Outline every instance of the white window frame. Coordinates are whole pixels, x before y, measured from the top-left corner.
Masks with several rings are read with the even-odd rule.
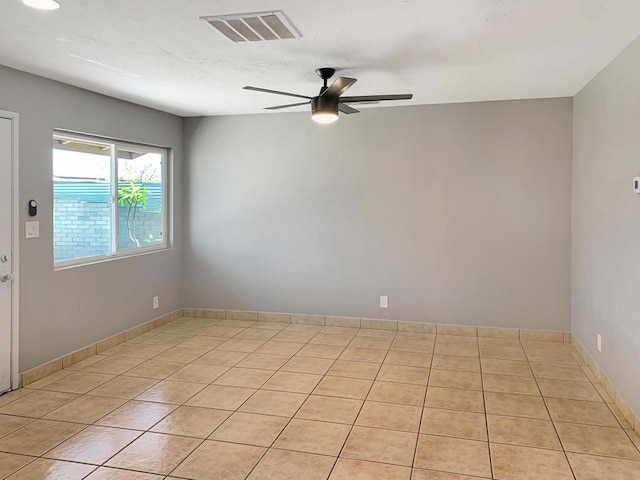
[[[117,140],[110,138],[84,134],[80,134],[54,129],[52,139],[68,140],[82,142],[98,142],[110,145],[111,158],[110,162],[111,174],[111,201],[110,205],[111,211],[111,237],[110,242],[111,252],[105,255],[99,255],[54,262],[54,270],[59,270],[74,267],[87,265],[162,251],[169,249],[170,226],[172,220],[169,207],[170,171],[169,164],[172,152],[171,148]],[[128,149],[141,149],[149,153],[155,153],[161,155],[162,174],[162,243],[119,251],[118,241],[119,237],[118,200],[118,172],[117,151]]]

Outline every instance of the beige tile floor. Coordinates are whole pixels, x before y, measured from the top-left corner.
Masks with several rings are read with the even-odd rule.
[[[471,480],[480,478],[506,480],[640,480],[640,439],[621,424],[563,343],[533,341],[242,321],[183,318],[0,398],[0,477],[15,480],[146,480],[159,479],[288,480]]]

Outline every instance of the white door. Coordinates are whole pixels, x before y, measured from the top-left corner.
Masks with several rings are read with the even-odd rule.
[[[12,167],[12,120],[0,117],[0,393],[9,390],[11,386],[11,363],[12,351],[11,347],[12,331],[12,266],[13,262],[12,255],[12,186],[13,182]]]

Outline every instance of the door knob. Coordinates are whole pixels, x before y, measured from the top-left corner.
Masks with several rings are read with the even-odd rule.
[[[10,281],[14,278],[12,274],[5,274],[0,276],[0,282],[5,283]]]
[[[2,254],[1,256],[0,254],[0,262],[3,263],[8,263],[8,256],[6,254]]]

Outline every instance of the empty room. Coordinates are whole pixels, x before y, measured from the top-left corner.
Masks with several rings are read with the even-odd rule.
[[[327,0],[323,2],[239,0],[2,0],[0,13],[0,480],[640,480],[640,2],[636,0]]]

